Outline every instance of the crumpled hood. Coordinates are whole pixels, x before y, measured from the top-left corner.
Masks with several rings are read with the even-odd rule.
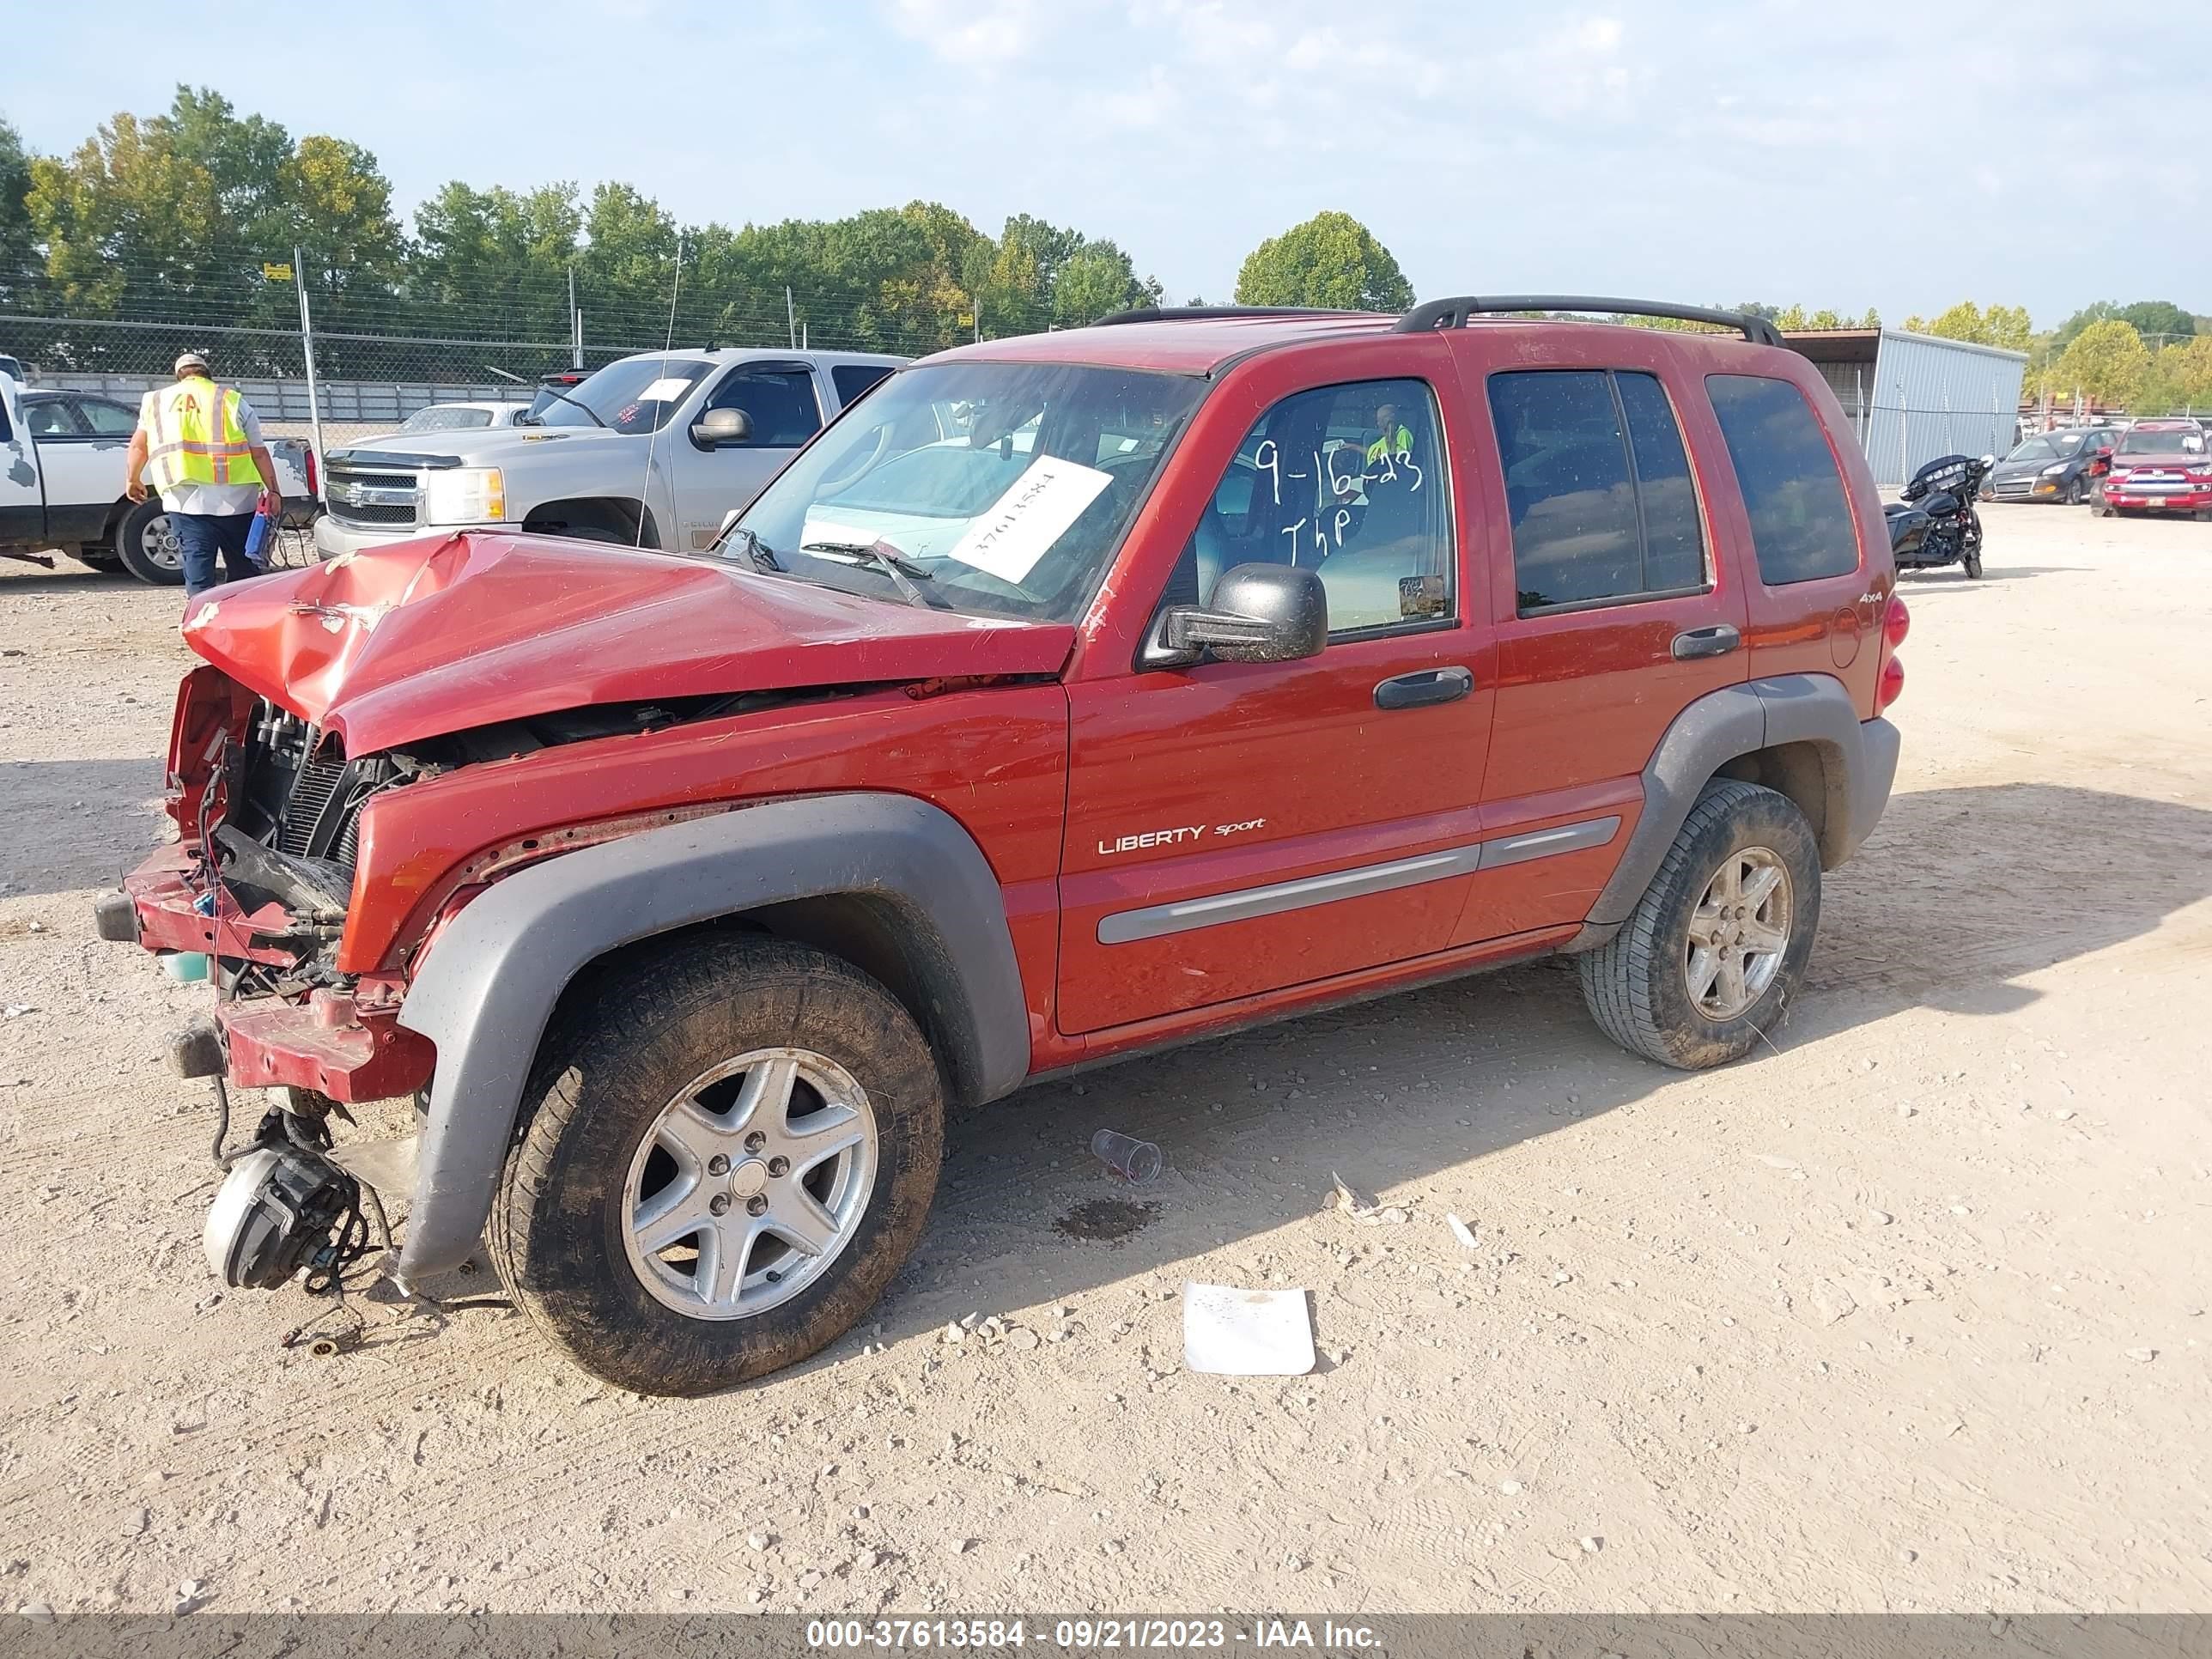
[[[1070,625],[974,617],[867,599],[706,561],[532,535],[470,531],[392,544],[212,591],[189,603],[182,631],[191,648],[249,689],[341,737],[349,755],[363,756],[451,732],[592,704],[936,678],[1054,673],[1066,663],[1076,634]]]

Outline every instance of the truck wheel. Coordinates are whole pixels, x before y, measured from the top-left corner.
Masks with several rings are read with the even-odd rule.
[[[116,551],[123,567],[139,580],[155,586],[180,586],[185,580],[181,547],[159,495],[149,495],[146,501],[133,507],[125,518],[116,537]]]
[[[849,1328],[877,1299],[921,1236],[943,1152],[943,1097],[933,1054],[911,1015],[880,983],[844,962],[813,950],[750,938],[692,942],[608,974],[544,1045],[526,1097],[526,1122],[507,1162],[488,1233],[494,1261],[526,1315],[580,1365],[611,1383],[641,1393],[690,1397],[711,1393],[804,1359]]]
[[[1706,786],[1635,909],[1611,942],[1577,958],[1586,1002],[1599,1027],[1626,1049],[1670,1066],[1699,1070],[1740,1058],[1778,1022],[1799,988],[1816,931],[1820,902],[1820,872],[1815,837],[1796,804],[1775,791],[1739,781],[1717,779]]]

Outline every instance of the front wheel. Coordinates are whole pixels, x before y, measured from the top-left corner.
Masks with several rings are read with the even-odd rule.
[[[152,495],[133,507],[122,521],[116,536],[116,553],[123,567],[141,581],[157,586],[181,586],[185,580],[181,545],[173,525],[158,495]]]
[[[842,1334],[873,1304],[921,1236],[943,1149],[943,1102],[935,1060],[912,1016],[882,985],[843,961],[811,950],[750,938],[687,943],[594,982],[566,1029],[550,1034],[526,1101],[529,1119],[507,1163],[489,1234],[493,1260],[528,1317],[584,1369],[641,1394],[691,1396],[712,1393],[805,1358]]]
[[[1821,898],[1818,850],[1810,826],[1795,804],[1776,791],[1729,779],[1708,782],[1635,909],[1611,942],[1577,957],[1586,1005],[1601,1029],[1628,1051],[1682,1069],[1701,1069],[1740,1058],[1778,1022],[1801,984],[1817,927]]]
[[[1979,580],[1983,574],[1983,561],[1978,549],[1967,551],[1964,556],[1962,563],[1965,574],[1969,580]]]

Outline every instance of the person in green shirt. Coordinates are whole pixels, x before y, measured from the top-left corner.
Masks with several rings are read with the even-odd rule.
[[[1378,406],[1375,412],[1376,425],[1380,435],[1367,447],[1365,459],[1369,464],[1386,463],[1410,451],[1412,441],[1410,431],[1398,422],[1395,405],[1386,403]]]

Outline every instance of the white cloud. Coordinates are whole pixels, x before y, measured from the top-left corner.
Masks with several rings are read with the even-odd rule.
[[[1036,0],[893,0],[890,14],[894,28],[949,63],[987,71],[1028,55],[1039,41],[1041,17]]]

